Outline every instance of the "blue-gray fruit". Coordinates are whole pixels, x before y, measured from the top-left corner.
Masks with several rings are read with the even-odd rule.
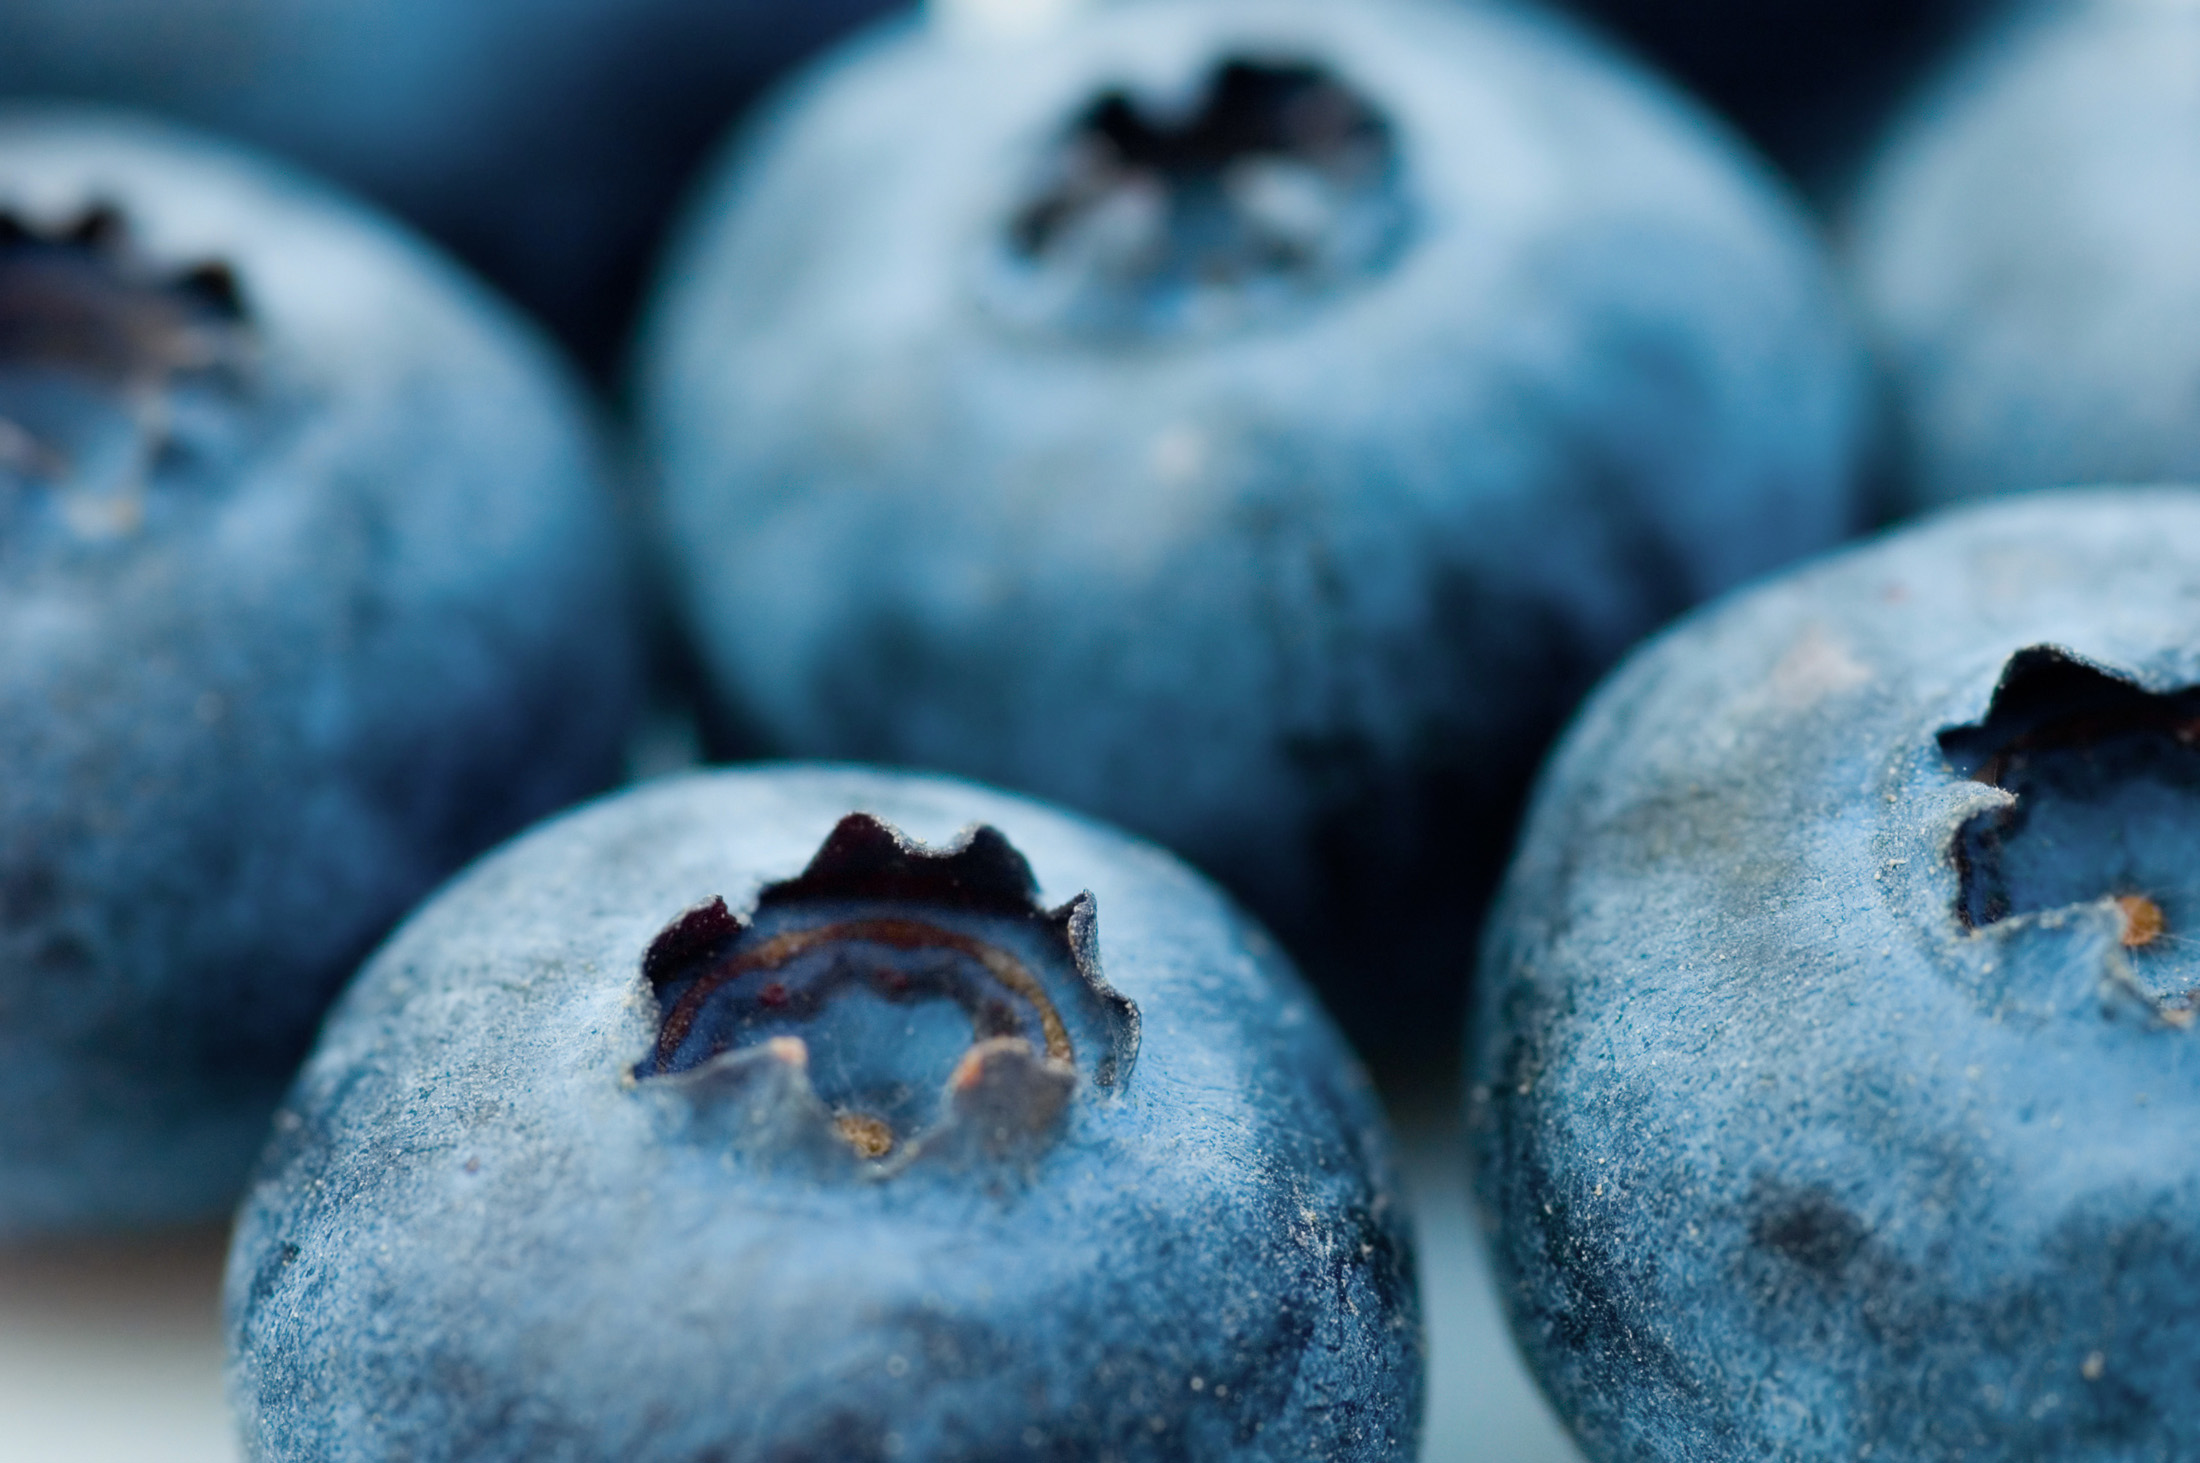
[[[0,97],[72,97],[142,107],[258,143],[356,187],[438,236],[551,323],[593,360],[605,359],[624,333],[635,284],[682,184],[733,114],[785,66],[846,28],[891,8],[895,0],[10,0],[0,7]]]
[[[634,670],[616,536],[586,405],[536,339],[452,268],[352,205],[212,142],[112,115],[0,113],[0,1235],[211,1217],[231,1203],[324,1005],[375,940],[421,895],[485,846],[614,776]]]
[[[482,862],[416,914],[359,975],[302,1072],[240,1216],[226,1286],[231,1392],[253,1460],[646,1463],[783,1459],[1410,1459],[1419,1425],[1419,1333],[1410,1251],[1372,1091],[1280,952],[1208,884],[1160,851],[1037,805],[955,782],[852,769],[783,767],[691,776],[634,790],[552,822]]]
[[[1920,505],[2081,482],[2177,481],[2200,475],[2200,417],[2192,409],[2192,382],[2200,373],[2200,262],[2177,242],[2200,216],[2200,92],[2191,83],[2190,58],[2200,42],[2200,11],[2172,3],[2061,3],[2026,7],[2024,22],[1995,30],[1939,82],[1891,135],[1852,202],[1854,270],[1859,292],[1888,364],[1908,443],[1908,492]]]
[[[944,768],[1039,792],[1152,835],[1224,879],[1303,957],[1354,1033],[1382,1046],[1427,1046],[1457,1004],[1463,951],[1529,768],[1574,697],[1639,634],[1701,596],[1838,538],[1851,524],[1864,415],[1854,350],[1811,235],[1789,205],[1699,114],[1554,22],[1468,6],[1166,0],[1098,9],[1037,42],[981,44],[914,29],[881,31],[811,76],[717,175],[658,297],[642,390],[677,584],[719,700],[770,748]]]
[[[2174,1460],[2200,1455],[2190,1382],[2200,1367],[2200,1028],[2200,492],[2160,488],[2042,495],[1954,513],[1730,600],[1648,646],[1595,695],[1547,771],[1485,950],[1476,1094],[1481,1174],[1504,1296],[1539,1377],[1594,1459]]]

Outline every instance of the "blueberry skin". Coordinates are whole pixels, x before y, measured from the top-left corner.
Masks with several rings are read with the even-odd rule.
[[[1367,1048],[1435,1048],[1458,1008],[1462,952],[1532,763],[1573,699],[1636,637],[1698,597],[1839,538],[1851,524],[1865,419],[1853,346],[1815,247],[1797,214],[1697,113],[1552,21],[1471,7],[1169,0],[1102,8],[1031,44],[972,45],[920,30],[878,31],[809,77],[718,172],[665,276],[642,353],[645,438],[662,476],[667,549],[716,694],[757,744],[780,751],[945,768],[1085,807],[1179,850],[1243,897],[1297,954]],[[1227,91],[1234,57],[1239,80],[1317,70],[1386,128],[1387,169],[1308,252],[1345,261],[1317,279],[1257,274],[1239,295],[1185,284],[1182,238],[1157,279],[1017,256],[1016,231],[1047,224],[1043,184],[1064,134],[1126,84],[1173,91],[1178,107]],[[1133,91],[1125,105],[1166,142],[1171,111]]]
[[[623,336],[640,274],[685,180],[734,113],[783,68],[839,33],[892,7],[892,0],[319,0],[12,0],[0,9],[0,96],[71,97],[142,107],[267,146],[367,193],[451,246],[548,321],[591,361],[604,364]]]
[[[832,767],[780,766],[685,776],[628,791],[552,822],[481,862],[413,917],[353,983],[300,1076],[240,1217],[225,1287],[231,1394],[251,1459],[519,1459],[1403,1459],[1412,1457],[1420,1407],[1419,1326],[1408,1238],[1372,1091],[1282,954],[1212,887],[1161,851],[1029,802],[943,779]],[[745,911],[765,885],[800,873],[842,816],[859,809],[937,847],[981,820],[1028,858],[1051,904],[1091,891],[1104,979],[1143,1012],[1143,1044],[1112,1091],[1081,1076],[1057,1142],[1024,1169],[914,1165],[881,1180],[776,1168],[729,1143],[673,1081],[634,1073],[659,1039],[643,954],[675,915],[714,897]]]
[[[1548,767],[1484,950],[1472,1111],[1502,1293],[1540,1378],[1594,1459],[1813,1458],[2167,1460],[2200,1452],[2188,1384],[2200,1357],[2200,1174],[2188,1138],[2200,1109],[2192,995],[2200,823],[2192,739],[2200,656],[2200,492],[2180,488],[2047,493],[1949,514],[1725,601],[1638,652],[1594,697]]]
[[[13,242],[0,244],[0,632],[0,1236],[210,1218],[231,1205],[325,1003],[378,937],[419,897],[482,848],[615,776],[636,671],[614,521],[585,402],[532,333],[421,245],[314,185],[210,141],[118,115],[26,110],[0,112],[0,212],[35,232],[69,228],[96,202],[120,211],[113,257],[172,273],[218,264],[237,295],[234,368],[104,382],[42,365],[39,296],[21,290]],[[102,255],[50,244],[41,258],[73,258],[96,283]],[[73,456],[54,456],[12,414],[52,434]]]
[[[2175,5],[2036,5],[1987,37],[1937,83],[1889,137],[1851,202],[1853,275],[1894,380],[1909,444],[1909,494],[1922,505],[2070,483],[2186,480],[2200,473],[2200,440],[2185,384],[2200,368],[2200,270],[2171,240],[2200,216],[2200,111],[2183,61],[2200,41],[2200,16]]]

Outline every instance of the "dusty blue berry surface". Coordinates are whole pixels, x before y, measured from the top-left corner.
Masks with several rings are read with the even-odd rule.
[[[586,405],[536,338],[454,269],[383,223],[292,175],[179,132],[115,116],[22,109],[0,114],[0,1234],[211,1217],[232,1203],[273,1109],[333,990],[405,909],[474,853],[615,774],[633,665],[617,541]]]
[[[2200,11],[2172,4],[2038,4],[1991,32],[1940,79],[1889,137],[1849,206],[1857,287],[1888,362],[1909,449],[1909,494],[1920,505],[2073,483],[2181,480],[2200,473],[2200,425],[2191,409],[2188,383],[2200,368],[2200,265],[2176,242],[2200,211],[2200,95],[2191,84],[2191,59],[2200,42]]]
[[[666,273],[645,347],[642,397],[677,583],[719,701],[764,747],[944,768],[1044,794],[1164,841],[1231,886],[1298,952],[1351,1031],[1378,1046],[1426,1043],[1458,1000],[1467,937],[1531,764],[1574,697],[1636,637],[1697,598],[1839,538],[1851,524],[1864,417],[1853,345],[1810,231],[1785,199],[1700,113],[1556,21],[1469,6],[1171,0],[1100,8],[1033,42],[982,44],[918,28],[880,30],[807,77],[722,166]]]
[[[1421,1340],[1409,1242],[1372,1090],[1281,953],[1210,885],[1162,851],[1036,804],[945,779],[799,765],[694,775],[644,786],[548,823],[476,865],[406,923],[347,992],[286,1104],[237,1228],[225,1290],[232,1395],[253,1460],[425,1460],[1412,1459],[1419,1426]]]
[[[635,281],[686,176],[727,121],[783,67],[844,29],[891,9],[891,0],[178,0],[12,0],[0,9],[0,96],[85,99],[139,106],[249,140],[345,181],[433,233],[551,322],[591,359],[605,358],[623,335]]]
[[[1808,1458],[2174,1460],[2200,1451],[2200,1422],[2187,1400],[2200,1351],[2200,1168],[2191,1145],[2200,1075],[2200,492],[2165,488],[2040,494],[1947,515],[1722,603],[1646,647],[1595,696],[1548,769],[1485,949],[1473,1108],[1502,1293],[1542,1381],[1594,1459]]]

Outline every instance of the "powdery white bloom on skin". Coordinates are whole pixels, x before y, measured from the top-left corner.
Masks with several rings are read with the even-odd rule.
[[[873,32],[806,76],[723,163],[667,267],[642,355],[645,436],[662,478],[668,561],[716,698],[775,751],[936,767],[1043,794],[1156,838],[1224,881],[1285,939],[1369,1049],[1428,1049],[1458,1005],[1463,954],[1532,765],[1577,694],[1636,638],[1702,596],[1839,539],[1852,527],[1867,420],[1860,361],[1808,223],[1701,113],[1553,19],[1478,5],[1164,0],[1096,8],[1026,42],[977,45],[913,26]]]
[[[1541,1380],[1593,1459],[2010,1458],[2106,1463],[2193,1457],[2200,1423],[2184,1399],[2200,1354],[2200,1084],[2200,491],[2101,488],[2031,496],[1950,513],[1716,604],[1641,650],[1594,696],[1549,766],[1484,951],[1474,1082],[1480,1177],[1504,1299]]]
[[[613,513],[587,404],[531,331],[416,240],[287,170],[164,126],[103,113],[0,110],[0,1012],[0,1236],[209,1219],[232,1204],[272,1110],[335,989],[411,902],[492,841],[611,780],[633,692],[635,656]]]
[[[240,1218],[226,1284],[231,1388],[250,1456],[258,1460],[642,1463],[790,1458],[1410,1460],[1420,1426],[1420,1332],[1410,1247],[1374,1093],[1279,951],[1209,884],[1159,850],[1036,804],[948,780],[842,768],[766,766],[655,782],[555,820],[482,861],[418,912],[358,977],[299,1078]]]

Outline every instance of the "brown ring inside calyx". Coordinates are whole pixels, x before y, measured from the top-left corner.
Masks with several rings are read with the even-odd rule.
[[[1072,1048],[1065,1025],[1044,987],[1020,959],[990,943],[917,920],[882,918],[847,921],[775,934],[713,968],[684,993],[663,1021],[655,1056],[659,1071],[668,1068],[704,1006],[723,987],[745,976],[774,971],[809,951],[836,944],[870,943],[900,950],[942,949],[959,953],[978,962],[995,980],[1030,1004],[1039,1019],[1047,1057],[1064,1062],[1072,1060]]]

